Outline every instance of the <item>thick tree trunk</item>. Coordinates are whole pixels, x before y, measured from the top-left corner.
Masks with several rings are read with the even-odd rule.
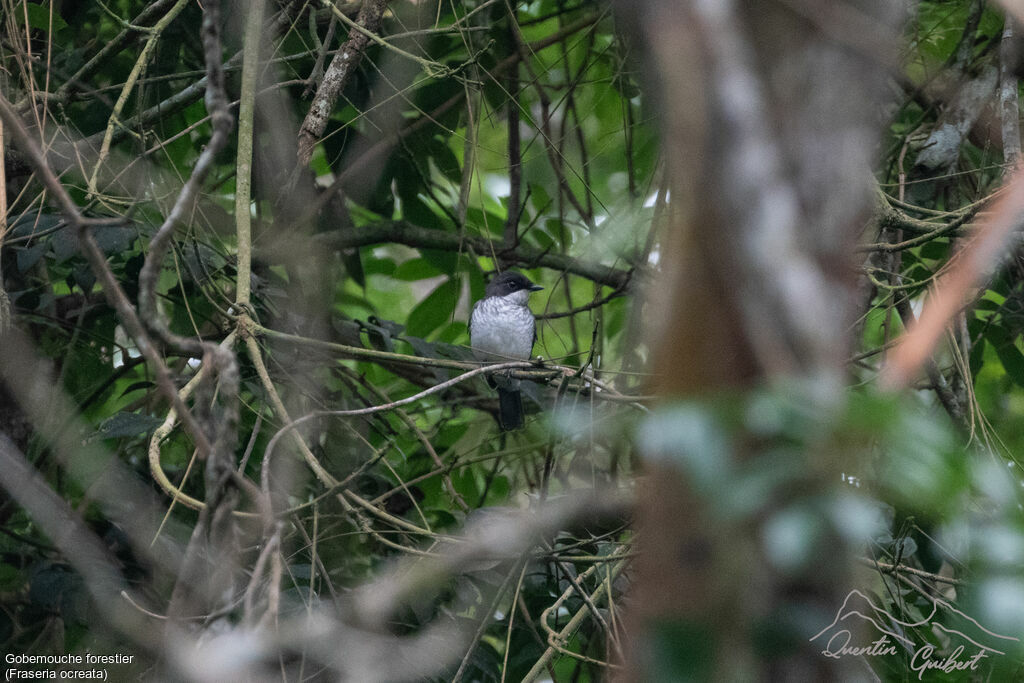
[[[883,71],[898,46],[896,4],[883,0],[778,3],[648,0],[620,5],[621,13],[646,51],[646,72],[657,97],[671,182],[671,216],[660,254],[663,270],[647,304],[655,390],[666,398],[695,397],[773,382],[782,377],[802,377],[818,401],[842,402],[842,379],[856,307],[853,249],[870,209],[870,164],[875,148]],[[844,662],[825,657],[800,628],[767,649],[756,645],[761,627],[797,610],[833,613],[851,587],[842,542],[807,566],[784,572],[767,557],[764,519],[729,525],[716,516],[706,490],[671,459],[652,453],[639,497],[640,547],[632,612],[631,649],[620,680],[658,680],[684,672],[665,667],[692,662],[688,675],[707,680],[848,680]],[[826,453],[814,452],[814,470],[799,493],[778,493],[771,506],[779,510],[800,497],[833,496],[841,465]],[[745,464],[765,456],[766,448],[739,434],[730,456]],[[677,651],[673,664],[664,662],[665,647]]]

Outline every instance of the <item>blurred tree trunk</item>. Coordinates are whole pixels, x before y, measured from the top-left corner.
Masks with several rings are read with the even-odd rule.
[[[757,2],[648,0],[618,6],[638,45],[645,47],[645,76],[656,97],[671,180],[671,209],[660,251],[662,274],[651,288],[646,315],[656,391],[665,398],[693,397],[768,384],[782,377],[800,377],[818,401],[842,402],[844,368],[856,306],[853,249],[870,211],[870,167],[876,146],[884,68],[896,62],[898,4],[883,0]],[[801,571],[784,573],[766,559],[762,520],[729,528],[728,535],[709,517],[708,502],[680,470],[662,460],[648,462],[639,497],[640,548],[632,607],[632,644],[620,680],[666,680],[680,674],[666,670],[658,648],[682,648],[695,663],[689,675],[706,680],[850,680],[845,661],[825,658],[799,628],[790,639],[758,647],[760,629],[799,607],[829,621],[850,588],[848,553],[840,543]],[[787,505],[786,496],[827,494],[839,484],[839,463],[816,450],[810,490],[780,493],[775,507]],[[755,440],[738,438],[741,461],[762,457]]]

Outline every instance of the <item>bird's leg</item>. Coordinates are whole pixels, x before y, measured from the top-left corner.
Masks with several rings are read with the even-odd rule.
[[[533,364],[537,366],[538,367],[543,367],[544,365],[544,358],[539,355],[532,359]]]

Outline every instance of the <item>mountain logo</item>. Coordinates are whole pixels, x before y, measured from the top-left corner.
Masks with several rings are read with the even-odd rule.
[[[809,640],[822,645],[821,655],[836,659],[847,656],[860,657],[881,657],[903,653],[910,655],[910,666],[920,680],[926,671],[939,671],[946,673],[978,669],[984,659],[1005,654],[1020,639],[998,634],[984,627],[977,621],[943,600],[928,596],[932,606],[928,614],[918,621],[903,621],[875,604],[870,597],[855,588],[846,596],[833,621]],[[941,655],[933,643],[920,643],[913,637],[924,629],[948,644]],[[879,636],[869,643],[853,643],[854,633],[862,634],[867,630]]]

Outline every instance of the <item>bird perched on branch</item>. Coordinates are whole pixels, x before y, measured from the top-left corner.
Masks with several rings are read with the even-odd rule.
[[[486,287],[485,296],[474,305],[469,324],[471,343],[474,353],[479,360],[494,362],[529,359],[536,339],[536,328],[534,315],[527,306],[530,293],[544,289],[518,272],[506,271],[495,277]],[[487,376],[488,385],[497,389],[499,400],[499,426],[506,431],[520,429],[524,424],[524,412],[519,381],[506,375],[502,376],[495,373]]]

